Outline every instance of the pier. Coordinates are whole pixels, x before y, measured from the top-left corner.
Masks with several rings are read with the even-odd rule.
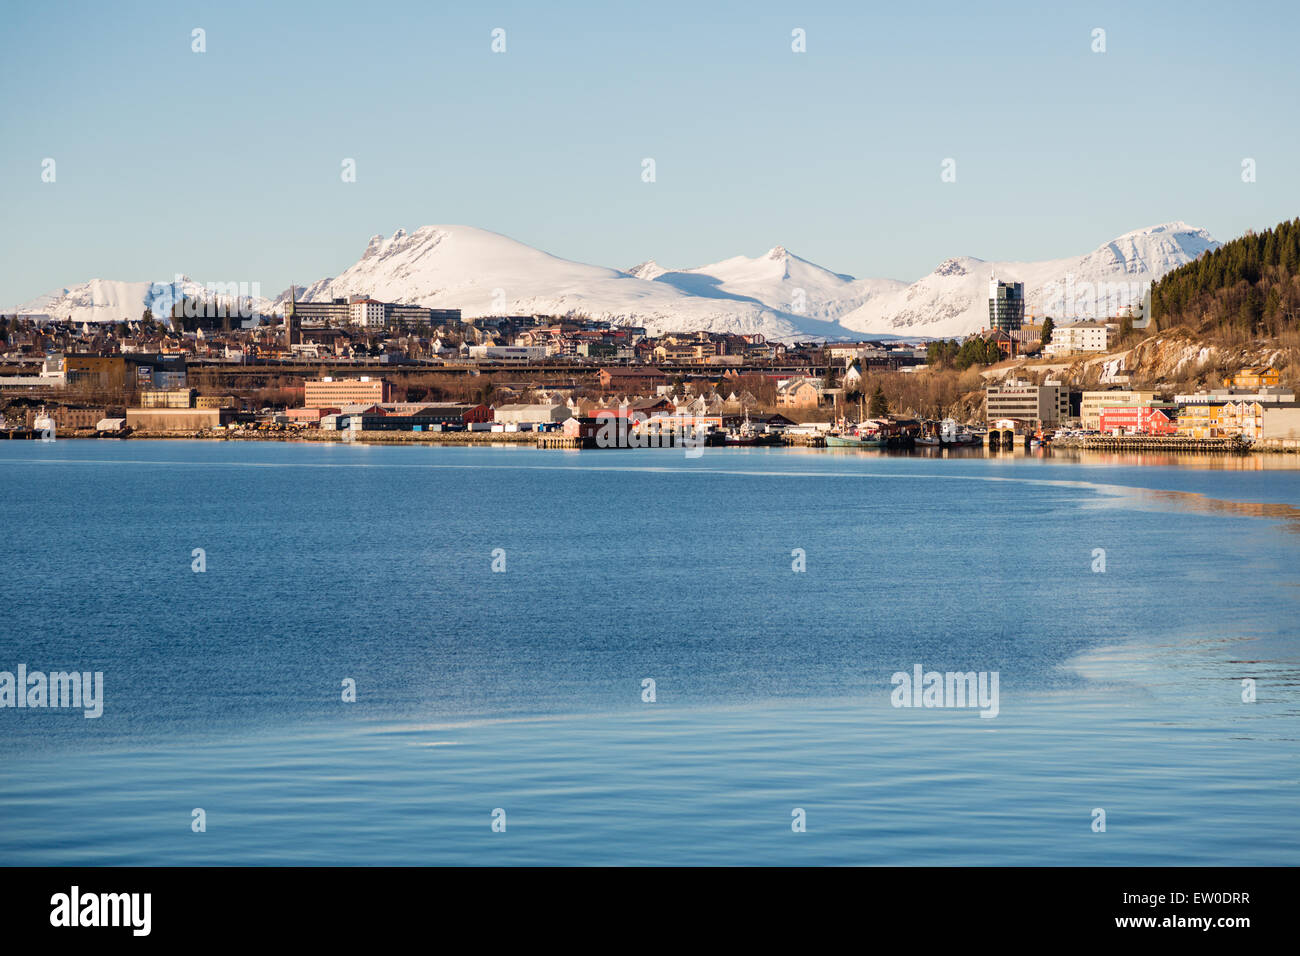
[[[559,433],[539,433],[536,437],[536,447],[540,449],[575,449],[595,447],[594,439],[589,439],[578,436],[569,436]]]
[[[1236,437],[1198,439],[1189,437],[1171,436],[1125,435],[1113,436],[1098,435],[1075,438],[1065,438],[1054,440],[1052,444],[1058,447],[1117,452],[1130,451],[1155,451],[1197,453],[1245,454],[1250,452],[1249,444]]]

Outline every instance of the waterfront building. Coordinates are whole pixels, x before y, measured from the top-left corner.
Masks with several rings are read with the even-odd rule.
[[[434,403],[403,409],[400,414],[379,406],[354,411],[345,407],[336,416],[328,416],[322,419],[322,428],[329,428],[328,419],[334,418],[333,427],[338,430],[357,429],[364,431],[408,431],[439,430],[448,426],[461,427],[492,422],[492,411],[488,406],[447,403]]]
[[[1264,435],[1264,408],[1259,402],[1227,402],[1220,411],[1219,423],[1223,434],[1245,438],[1256,442]]]
[[[1148,405],[1135,405],[1131,406],[1105,406],[1100,413],[1100,430],[1106,434],[1137,435],[1172,435],[1177,433],[1177,426],[1163,408],[1159,408]]]
[[[1180,408],[1177,424],[1177,434],[1183,437],[1196,438],[1206,438],[1219,437],[1220,433],[1219,425],[1222,405],[1199,404]]]
[[[234,420],[234,410],[228,409],[163,408],[126,408],[126,425],[135,431],[170,432],[189,432],[200,431],[222,426]]]
[[[1262,439],[1267,442],[1272,441],[1288,447],[1300,447],[1300,405],[1294,404],[1283,405],[1278,404],[1266,405],[1262,404]]]
[[[1243,401],[1239,402],[1228,402],[1222,405],[1200,404],[1185,406],[1180,410],[1177,432],[1180,436],[1195,438],[1243,437],[1252,440],[1259,440],[1265,436],[1265,406],[1258,402]]]
[[[38,419],[43,417],[58,430],[65,430],[94,428],[99,421],[111,413],[108,407],[100,405],[54,404],[41,406],[39,411],[34,407],[9,409],[9,425],[24,428],[41,428],[36,424]],[[120,415],[120,408],[115,412]]]
[[[504,424],[523,425],[521,424],[533,425],[561,423],[571,416],[571,409],[565,404],[506,404],[494,408],[494,421]]]
[[[324,417],[331,414],[337,414],[340,410],[335,408],[311,407],[313,408],[305,407],[301,408],[289,408],[285,410],[284,417],[287,422],[308,425],[320,425]]]
[[[1069,416],[1070,396],[1068,388],[1060,382],[1050,381],[1037,385],[1024,381],[1009,380],[1001,384],[987,386],[986,391],[986,420],[991,421],[1004,418],[1043,424],[1057,423]]]
[[[589,417],[571,417],[562,423],[561,430],[563,435],[568,438],[574,438],[586,441],[594,441],[605,423]]]
[[[1100,428],[1100,414],[1104,407],[1148,406],[1157,400],[1157,393],[1153,390],[1129,389],[1099,390],[1083,391],[1080,398],[1079,415],[1083,429],[1096,430]]]

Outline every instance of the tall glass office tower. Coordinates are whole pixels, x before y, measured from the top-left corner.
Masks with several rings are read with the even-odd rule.
[[[1023,283],[1016,282],[1012,283],[1002,282],[991,277],[989,287],[989,313],[990,327],[1010,332],[1020,329],[1023,323],[1025,307]]]

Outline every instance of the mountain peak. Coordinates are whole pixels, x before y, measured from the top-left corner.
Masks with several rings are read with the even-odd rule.
[[[1108,244],[1145,239],[1166,239],[1174,241],[1184,241],[1188,240],[1208,246],[1218,245],[1206,228],[1194,226],[1180,219],[1134,230],[1117,237]]]
[[[1149,235],[1163,233],[1190,232],[1203,232],[1204,230],[1190,225],[1183,220],[1175,220],[1134,230],[1124,234],[1121,238],[1140,235]]]
[[[931,275],[950,277],[970,275],[973,267],[982,264],[982,261],[971,257],[952,257],[945,260],[936,267]]]
[[[661,266],[653,259],[649,259],[637,265],[625,270],[625,273],[636,278],[647,280],[651,281],[668,272],[671,271]]]

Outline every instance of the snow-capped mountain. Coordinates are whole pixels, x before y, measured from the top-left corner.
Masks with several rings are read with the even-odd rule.
[[[500,314],[578,315],[645,327],[651,333],[699,330],[764,335],[773,340],[832,339],[878,335],[913,337],[961,336],[986,327],[989,278],[1025,283],[1027,314],[1065,319],[1111,315],[1140,300],[1149,282],[1220,244],[1205,231],[1176,221],[1128,233],[1082,256],[1041,262],[991,262],[969,257],[947,259],[930,275],[910,284],[890,279],[859,279],[827,270],[778,246],[755,258],[738,256],[707,266],[669,271],[652,259],[624,271],[562,259],[502,235],[470,226],[432,226],[372,238],[359,261],[338,275],[296,289],[300,302],[368,293],[381,300],[437,308],[460,308],[466,318]],[[180,296],[253,295],[253,308],[262,315],[282,313],[288,290],[270,303],[252,290],[225,291],[180,277],[169,283],[92,281],[39,298],[9,311],[94,322],[139,318],[146,305],[160,318]]]
[[[384,301],[438,308],[460,308],[466,318],[500,314],[582,315],[619,324],[643,325],[652,332],[700,329],[719,332],[760,333],[777,340],[826,336],[825,323],[752,297],[687,291],[670,283],[645,278],[663,270],[649,262],[638,268],[637,274],[562,259],[502,235],[469,226],[425,226],[410,233],[400,229],[388,238],[373,236],[360,260],[336,277],[315,283],[298,292],[300,301],[313,301],[366,293]],[[282,311],[283,296],[274,305]]]
[[[833,321],[865,304],[876,296],[905,288],[907,283],[889,279],[856,279],[852,276],[834,273],[777,246],[763,256],[752,258],[737,256],[711,265],[678,271],[665,271],[652,260],[628,272],[673,286],[691,295],[710,298],[754,301],[784,312],[824,321]]]
[[[76,324],[108,322],[138,321],[148,308],[158,321],[165,322],[175,304],[187,297],[205,301],[214,300],[223,304],[240,306],[240,314],[249,317],[268,313],[272,302],[260,296],[256,286],[205,285],[183,275],[166,282],[137,282],[96,279],[41,296],[8,311],[27,316],[43,316],[59,320],[72,319]]]
[[[1138,306],[1149,284],[1173,269],[1220,245],[1207,231],[1178,221],[1129,232],[1083,256],[1039,262],[991,262],[969,257],[946,259],[931,274],[904,288],[875,297],[840,320],[844,327],[866,333],[932,337],[964,335],[988,326],[988,286],[990,278],[1025,283],[1026,316],[1052,316],[1056,321],[1115,316],[1130,305]]]

